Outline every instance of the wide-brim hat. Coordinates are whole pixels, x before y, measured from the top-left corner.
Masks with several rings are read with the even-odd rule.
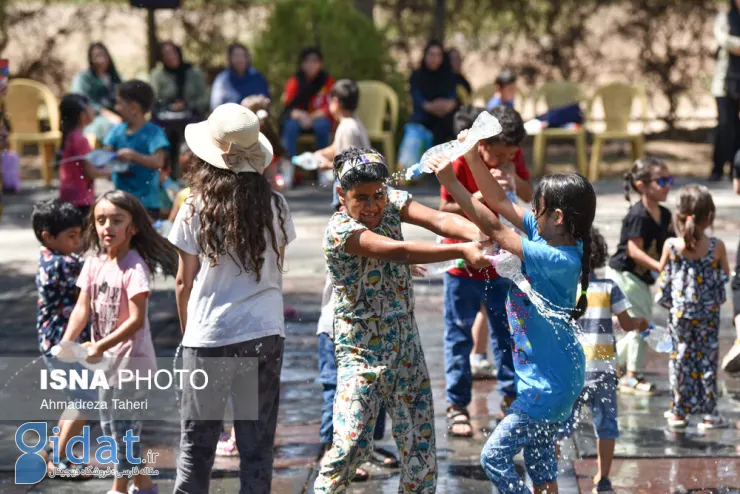
[[[273,159],[273,148],[267,138],[259,132],[260,126],[258,117],[250,110],[233,102],[217,106],[206,121],[187,125],[184,134],[186,142],[194,154],[212,166],[238,173],[255,173],[262,174]]]

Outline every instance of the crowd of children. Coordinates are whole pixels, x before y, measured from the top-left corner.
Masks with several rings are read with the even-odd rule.
[[[503,129],[453,162],[440,157],[431,164],[442,187],[439,211],[421,205],[407,192],[388,187],[389,170],[384,157],[370,146],[367,131],[354,114],[360,97],[356,82],[342,79],[330,89],[329,110],[338,123],[334,143],[315,153],[335,175],[333,214],[326,228],[323,245],[328,272],[317,333],[323,402],[320,439],[325,449],[314,492],[344,492],[351,482],[368,478],[361,464],[372,457],[380,465],[400,468],[400,491],[428,493],[436,490],[438,470],[432,388],[415,319],[412,274],[414,266],[462,258],[468,267],[444,273],[444,348],[448,429],[450,436],[473,437],[469,413],[474,368],[487,351],[485,340],[490,335],[503,414],[479,456],[485,473],[501,493],[530,492],[514,467],[513,457],[523,450],[526,467],[536,492],[557,492],[557,442],[572,434],[586,404],[591,410],[599,449],[595,492],[611,492],[610,470],[617,437],[617,392],[652,395],[658,391],[644,376],[648,345],[642,337],[616,339],[612,315],[624,331],[645,332],[653,321],[653,300],[670,310],[667,326],[674,344],[669,366],[671,405],[665,416],[672,430],[685,430],[690,416],[700,416],[698,428],[727,428],[728,422],[717,410],[719,312],[730,271],[726,246],[707,233],[715,220],[715,205],[707,188],[693,184],[681,188],[674,216],[664,205],[674,180],[665,162],[651,157],[638,158],[625,178],[627,201],[632,190],[640,196],[623,220],[619,244],[611,259],[603,236],[593,227],[597,197],[591,184],[577,173],[546,175],[533,190],[520,147],[525,135],[523,120],[512,107],[516,75],[506,72],[497,79],[497,94],[489,106]],[[270,492],[285,332],[282,277],[286,246],[297,237],[290,210],[264,173],[273,161],[273,147],[261,131],[258,115],[232,102],[217,107],[206,121],[187,126],[179,169],[188,170],[189,187],[181,190],[169,175],[165,132],[145,118],[155,99],[147,83],[132,81],[118,85],[116,110],[124,121],[113,128],[103,142],[128,168],[116,170],[95,166],[85,159],[91,148],[82,131],[93,118],[87,98],[68,94],[61,101],[60,198],[35,205],[32,221],[41,249],[37,279],[39,349],[49,369],[61,366],[49,349],[64,340],[83,343],[91,360],[107,354],[157,369],[147,313],[152,272],[175,276],[185,369],[208,357],[256,357],[259,362],[259,416],[254,420],[234,419],[234,431],[223,436],[222,421],[183,419],[175,492],[207,492],[215,454],[240,454],[242,491]],[[485,250],[493,243],[519,259],[532,290],[545,299],[556,317],[545,317],[529,292],[499,276]],[[240,371],[225,371],[214,379],[224,383],[219,411],[244,407]],[[128,429],[139,435],[142,421],[120,418],[109,410],[100,417],[104,433],[120,438]],[[445,238],[441,244],[404,240],[402,223],[417,225]],[[59,423],[60,446],[81,429],[89,417],[64,414]],[[460,140],[483,109],[462,106],[455,119]],[[399,456],[373,446],[384,435],[387,411]],[[159,492],[151,478],[137,474],[133,489],[142,494]],[[93,182],[109,176],[117,190],[96,197]],[[204,398],[196,389],[185,387],[181,403],[197,407]],[[46,449],[49,468],[79,471],[62,456],[57,464]],[[110,494],[127,493],[129,478],[115,477]],[[173,222],[166,240],[152,225],[162,218]],[[121,449],[117,470],[130,468]],[[117,397],[106,391],[98,398],[109,401]],[[533,207],[520,207],[516,196]],[[83,263],[78,252],[91,253]],[[595,274],[608,263],[604,276]]]

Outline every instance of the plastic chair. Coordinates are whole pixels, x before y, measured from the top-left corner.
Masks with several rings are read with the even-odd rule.
[[[43,162],[42,175],[47,186],[51,184],[52,178],[52,165],[55,153],[60,143],[62,134],[59,128],[59,118],[58,101],[46,85],[29,79],[11,79],[8,83],[8,94],[5,100],[6,114],[10,121],[12,129],[9,139],[11,147],[20,154],[24,144],[37,144],[40,148]],[[46,109],[50,130],[43,131],[40,124],[39,111],[44,105]]]
[[[588,177],[590,181],[598,180],[600,171],[602,144],[610,140],[625,140],[631,143],[633,161],[637,159],[644,153],[645,139],[642,133],[637,134],[628,132],[628,125],[631,119],[633,102],[637,98],[640,103],[641,119],[643,126],[647,116],[647,99],[643,88],[621,83],[613,83],[599,88],[590,102],[588,112],[591,116],[593,105],[597,100],[601,100],[606,128],[604,132],[595,132],[588,172]]]
[[[535,175],[540,176],[544,173],[547,140],[552,138],[573,140],[576,148],[576,154],[577,166],[580,172],[585,175],[587,171],[586,138],[584,125],[577,129],[548,128],[534,136],[534,149]],[[546,84],[534,94],[532,103],[536,113],[536,107],[539,100],[544,99],[548,109],[562,107],[578,103],[583,99],[583,94],[578,85],[565,81],[554,81]]]
[[[399,108],[399,103],[397,94],[390,86],[380,81],[367,80],[358,82],[360,97],[356,115],[366,127],[370,140],[378,142],[382,145],[385,158],[391,174],[396,171],[395,144],[395,133],[397,129],[397,124]],[[391,127],[386,131],[384,126],[387,117]]]

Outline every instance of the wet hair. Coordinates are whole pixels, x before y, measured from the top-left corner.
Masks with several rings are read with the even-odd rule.
[[[456,135],[463,131],[471,128],[475,120],[485,109],[483,108],[472,105],[461,105],[454,115],[453,122],[453,130]]]
[[[321,50],[316,46],[311,46],[305,47],[301,50],[299,57],[299,65],[303,63],[306,59],[313,55],[320,59],[319,60],[323,61],[323,56]]]
[[[84,221],[84,217],[78,208],[68,202],[56,198],[37,202],[38,203],[34,204],[31,216],[31,220],[34,233],[39,242],[43,243],[42,232],[46,231],[55,238],[62,232],[70,228],[78,227],[82,228]]]
[[[88,59],[89,69],[91,73],[95,73],[93,62],[93,56],[92,56],[94,48],[98,48],[105,52],[108,58],[109,62],[109,66],[107,72],[110,77],[113,84],[117,84],[121,82],[121,79],[118,73],[110,53],[107,48],[103,43],[99,42],[94,42],[89,45],[88,52]]]
[[[656,157],[649,156],[645,156],[636,160],[628,172],[624,176],[625,199],[631,203],[630,194],[630,190],[633,190],[639,193],[635,184],[639,181],[647,182],[651,179],[651,175],[653,170],[667,167],[664,161]]]
[[[285,226],[288,211],[285,201],[281,195],[273,191],[269,182],[261,173],[237,173],[214,167],[195,155],[188,176],[192,197],[196,198],[197,208],[193,207],[191,217],[197,214],[200,222],[196,240],[201,254],[214,266],[219,263],[221,256],[227,256],[240,268],[240,273],[253,274],[259,284],[268,242],[278,258],[277,266],[282,272],[282,266],[279,257],[281,246],[274,225],[274,206],[277,211],[279,227],[283,238],[287,237]]]
[[[242,43],[234,42],[229,45],[227,49],[227,65],[230,69],[231,65],[231,58],[233,54],[236,50],[240,49],[245,51],[249,60],[250,53],[249,49]],[[249,61],[248,64],[249,66]]]
[[[490,114],[498,120],[502,127],[502,131],[497,135],[489,138],[484,141],[486,145],[492,145],[501,144],[507,146],[520,146],[526,137],[526,133],[521,115],[515,110],[507,106],[498,106],[490,110]]]
[[[590,264],[592,245],[591,230],[595,215],[596,205],[596,195],[592,185],[586,178],[576,172],[566,174],[554,174],[544,177],[536,189],[532,202],[539,217],[560,208],[563,214],[563,225],[566,231],[576,240],[581,240],[583,244],[583,251],[580,282],[581,286],[581,292],[576,306],[570,315],[575,321],[585,313],[587,306],[587,298],[585,294],[589,284]]]
[[[100,195],[96,200],[93,206],[91,215],[92,219],[87,225],[83,244],[85,250],[92,250],[97,254],[104,252],[104,248],[100,243],[96,228],[95,213],[96,206],[103,201],[107,201],[130,214],[132,218],[132,225],[136,228],[136,232],[131,239],[130,248],[136,251],[142,258],[152,273],[159,267],[165,275],[176,276],[178,265],[177,252],[170,242],[159,234],[154,228],[150,217],[143,205],[135,196],[120,190],[113,190]]]
[[[337,98],[342,109],[353,112],[357,109],[360,95],[358,85],[354,80],[346,79],[341,79],[333,85],[330,91],[330,96]]]
[[[502,87],[512,84],[517,82],[517,75],[512,70],[507,68],[502,70],[495,78],[495,85]]]
[[[601,233],[596,227],[591,227],[591,244],[590,267],[591,271],[605,266],[608,258],[608,247],[606,241]]]
[[[57,159],[61,159],[62,153],[67,141],[69,134],[80,126],[80,118],[90,105],[89,100],[86,96],[78,94],[66,94],[62,99],[59,106],[60,120],[60,127],[62,134],[61,147],[57,155]]]
[[[713,219],[716,209],[709,189],[705,186],[697,184],[690,184],[681,188],[678,201],[674,220],[677,232],[681,235],[685,243],[687,250],[694,250],[699,239],[699,233],[696,226],[700,226],[708,225]]]
[[[145,82],[138,80],[131,80],[120,84],[117,88],[118,97],[125,101],[136,103],[141,109],[143,113],[147,113],[150,111],[155,100],[155,96],[152,87]]]
[[[355,186],[375,182],[384,182],[389,176],[388,167],[383,163],[364,163],[356,166],[346,172],[339,179],[339,173],[343,165],[347,161],[357,159],[366,154],[376,154],[380,155],[380,153],[374,149],[349,148],[336,156],[333,161],[334,174],[338,179],[341,187],[344,191],[348,191]]]

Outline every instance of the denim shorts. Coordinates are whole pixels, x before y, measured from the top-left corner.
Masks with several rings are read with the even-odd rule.
[[[617,417],[617,400],[616,383],[608,382],[586,387],[576,402],[571,415],[558,432],[558,437],[562,439],[571,436],[575,428],[582,418],[584,405],[588,405],[592,412],[593,425],[597,439],[612,440],[619,438],[619,433]]]

